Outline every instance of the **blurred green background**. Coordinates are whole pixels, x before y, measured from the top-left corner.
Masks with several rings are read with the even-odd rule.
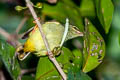
[[[62,23],[63,25],[65,22],[65,18],[68,17],[69,17],[70,21],[70,24],[76,25],[76,26],[80,27],[80,30],[83,31],[83,23],[82,18],[85,17],[89,17],[93,24],[98,25],[96,27],[103,37],[105,41],[106,45],[106,55],[102,64],[100,65],[94,70],[88,73],[88,75],[90,75],[93,80],[120,80],[120,46],[119,42],[120,28],[120,0],[112,0],[114,7],[114,12],[111,26],[109,31],[108,34],[105,34],[105,32],[103,28],[102,28],[98,19],[96,16],[96,12],[95,5],[92,0],[71,0],[70,2],[67,0],[64,1],[64,5],[62,2],[62,0],[60,0],[57,2],[58,5],[55,3],[53,4],[52,4],[46,0],[32,0],[33,2],[34,3],[41,2],[45,3],[43,9],[34,9],[36,10],[39,17],[41,17],[42,22],[43,21],[56,20]],[[19,12],[15,10],[15,6],[19,5],[24,6],[25,6],[25,4],[24,0],[0,0],[0,27],[1,27],[5,30],[10,33],[14,33],[21,21],[26,15],[30,17],[29,18],[22,28],[19,33],[20,34],[26,31],[30,28],[34,26],[34,25],[32,22],[33,20],[31,16],[28,12],[27,10],[23,10],[20,12]],[[81,49],[82,43],[82,39],[77,39],[79,38],[71,40],[67,42],[66,42],[65,46],[69,47],[71,50],[75,48],[76,47]],[[8,73],[2,62],[0,62],[0,80],[4,80],[4,79],[8,80],[10,79],[10,75],[5,75],[8,74]],[[31,57],[30,55],[28,59],[30,59],[30,60],[26,60],[20,63],[23,68],[34,67],[36,67],[38,59],[35,59],[34,63],[35,64],[31,66],[30,61],[31,63]],[[5,40],[7,39],[1,35],[0,34],[0,39]],[[60,6],[61,6],[66,9],[61,9]],[[80,46],[76,45],[76,43],[79,43],[80,45]],[[51,11],[51,8],[55,9]],[[25,41],[21,40],[19,41],[23,42]],[[56,8],[54,7],[56,6],[59,6]],[[81,42],[81,43],[78,42],[78,40]],[[77,11],[74,11],[75,8],[76,10]],[[78,13],[79,12],[75,12],[78,11],[80,12]],[[70,46],[71,44],[72,46],[72,47]],[[55,6],[53,7],[50,6]],[[27,77],[26,79],[28,79]]]

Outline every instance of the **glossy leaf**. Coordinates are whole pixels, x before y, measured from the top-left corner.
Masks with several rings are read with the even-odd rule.
[[[83,61],[83,55],[81,51],[77,49],[73,50],[72,53],[74,54],[74,58],[75,57],[73,62],[75,66],[74,67],[75,71],[74,69],[75,73],[76,71],[80,71],[81,67],[82,69]]]
[[[16,58],[15,61],[13,61],[13,57],[15,52],[15,48],[12,47],[12,46],[1,40],[0,41],[0,57],[1,57],[3,62],[9,73],[14,80],[18,80],[17,79],[20,74],[20,67]],[[12,62],[16,62],[14,63]]]
[[[102,61],[104,57],[105,53],[105,43],[101,35],[100,34],[88,19],[84,20],[86,21],[85,31],[84,38],[84,51],[83,49],[84,59],[83,72],[88,72],[92,70],[98,66]]]
[[[49,62],[51,61],[47,58],[49,57],[41,57],[39,60],[36,73],[36,80],[61,80],[61,79],[58,72],[52,63],[53,62]]]
[[[63,47],[62,50],[62,52],[60,56],[56,58],[58,59],[57,60],[61,65],[62,63],[62,66],[65,72],[68,73],[68,71],[71,67],[75,73],[76,72],[80,70],[82,65],[82,55],[79,49],[78,51],[77,49],[72,51],[72,52],[67,48]]]
[[[68,80],[92,80],[89,76],[80,70],[77,72],[72,72],[74,71],[70,69],[68,73]]]
[[[73,63],[74,59],[74,56],[71,51],[67,48],[63,47],[62,50],[62,51],[59,57],[56,57],[57,60],[60,65],[61,63],[61,66],[64,70],[64,72],[68,73],[68,69],[75,63]]]
[[[112,21],[113,11],[114,11],[114,7],[111,0],[95,0],[96,7],[97,15],[99,19],[100,22],[105,30],[106,33],[110,32],[109,31],[110,26]]]

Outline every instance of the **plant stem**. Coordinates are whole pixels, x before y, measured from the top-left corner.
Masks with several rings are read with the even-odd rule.
[[[29,9],[31,13],[37,24],[39,28],[39,30],[41,34],[43,40],[47,50],[49,59],[51,60],[56,67],[63,79],[66,80],[67,79],[66,74],[65,74],[56,60],[56,59],[51,51],[47,40],[42,30],[42,28],[36,13],[35,12],[33,8],[33,5],[31,1],[30,0],[26,0],[27,6]]]

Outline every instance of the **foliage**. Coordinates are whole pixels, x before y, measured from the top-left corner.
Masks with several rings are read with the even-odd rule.
[[[102,62],[104,62],[103,57],[104,59],[105,53],[105,44],[107,44],[107,41],[105,37],[109,34],[109,32],[112,20],[113,15],[114,7],[111,0],[80,0],[76,1],[72,0],[58,0],[58,2],[53,4],[51,4],[45,0],[40,2],[35,1],[31,0],[37,5],[33,5],[37,13],[40,17],[41,23],[52,20],[55,20],[61,23],[61,24],[65,24],[65,20],[67,17],[70,21],[70,24],[78,27],[80,31],[84,33],[84,37],[79,37],[75,39],[67,41],[65,43],[61,50],[61,54],[55,56],[58,62],[62,68],[65,73],[67,74],[68,78],[68,80],[92,80],[91,76],[90,76],[86,73],[88,73],[95,69]],[[5,66],[11,77],[15,80],[16,80],[21,73],[21,70],[25,68],[27,69],[31,67],[32,68],[37,67],[35,73],[32,74],[36,75],[33,78],[30,74],[32,73],[22,76],[22,80],[34,80],[34,78],[37,80],[47,80],[45,79],[52,80],[61,80],[61,77],[55,67],[48,58],[47,56],[41,57],[38,60],[36,56],[35,56],[31,54],[26,60],[22,62],[16,59],[13,61],[14,54],[15,52],[15,48],[14,48],[5,42],[3,37],[1,37],[0,44],[0,57],[2,60]],[[28,8],[25,6],[23,7],[18,5],[13,2],[16,6],[17,5],[16,9],[20,13],[17,13],[14,9],[12,13],[10,10],[6,11],[5,10],[1,10],[0,17],[0,26],[4,26],[2,28],[6,29],[9,32],[13,32],[18,25],[20,21],[21,17],[28,16],[29,18],[19,33],[21,33],[25,32],[30,28],[36,25],[32,23],[33,19],[28,12]],[[82,45],[77,45],[80,47],[75,48],[77,44],[71,43],[77,40]],[[110,72],[105,67],[106,71],[102,71],[104,72],[107,77],[107,72]],[[24,44],[24,40],[19,39],[19,41]],[[32,61],[34,65],[32,65],[31,61]],[[12,70],[13,66],[15,68]],[[24,4],[21,1],[22,5]],[[11,8],[13,9],[15,6]],[[102,69],[97,68],[100,70]],[[8,12],[9,14],[6,13]]]
[[[111,0],[95,0],[96,7],[97,13],[98,18],[99,18],[100,22],[103,26],[103,28],[104,28],[106,33],[110,32],[109,31],[110,26],[112,19],[113,12],[114,8],[112,3]],[[106,4],[107,3],[109,4]]]
[[[5,66],[13,79],[17,79],[20,74],[20,67],[18,62],[16,58],[14,61],[13,61],[15,50],[12,46],[1,40],[0,43],[0,56],[2,57],[2,61],[3,61]]]
[[[84,63],[83,72],[88,72],[95,68],[96,67],[101,63],[103,58],[104,58],[105,52],[105,45],[104,41],[102,37],[99,33],[94,27],[90,21],[86,19],[87,22],[86,22],[84,38],[84,48],[83,52],[84,56]]]

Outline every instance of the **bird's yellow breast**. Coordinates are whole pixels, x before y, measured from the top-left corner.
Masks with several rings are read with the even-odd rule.
[[[35,51],[35,47],[34,44],[31,39],[29,39],[25,42],[24,47],[24,52],[34,52]]]

